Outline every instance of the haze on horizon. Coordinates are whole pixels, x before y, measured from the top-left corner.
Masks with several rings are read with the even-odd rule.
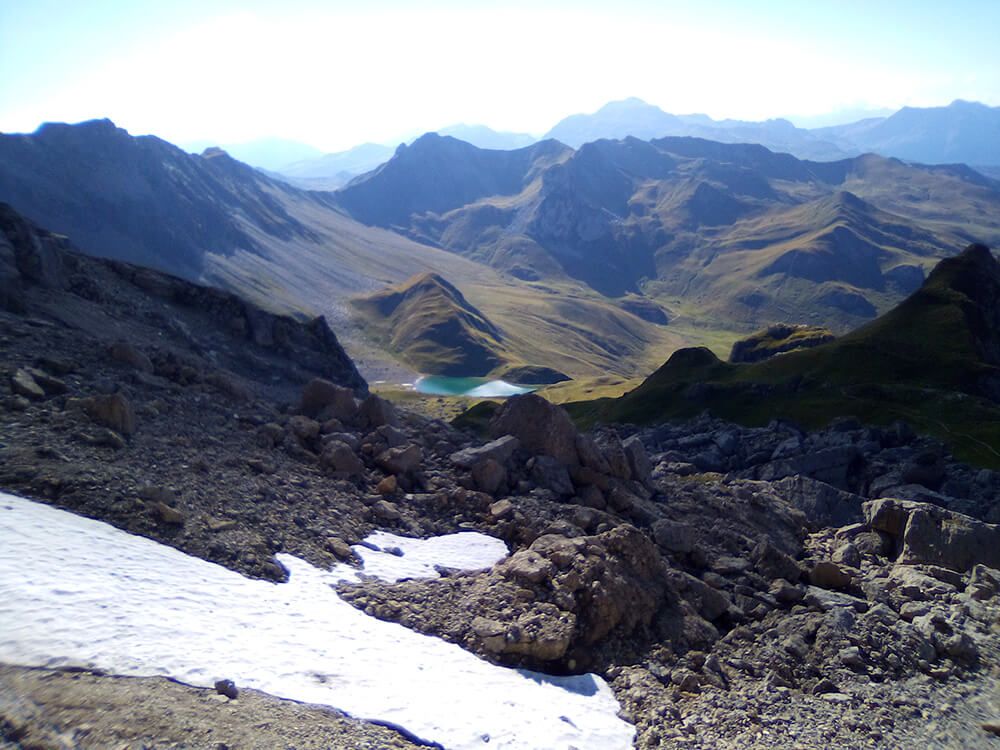
[[[331,152],[369,141],[386,142],[457,123],[484,124],[495,129],[542,134],[567,114],[593,111],[609,101],[635,96],[673,113],[706,113],[716,118],[763,119],[782,116],[807,126],[857,119],[864,111],[943,105],[960,98],[1000,106],[1000,50],[992,38],[1000,23],[1000,4],[990,0],[958,0],[945,6],[936,2],[801,2],[778,0],[753,8],[735,0],[718,0],[697,4],[667,1],[468,3],[434,0],[417,9],[399,0],[344,1],[288,0],[278,8],[261,0],[176,0],[170,3],[99,0],[87,4],[57,0],[0,0],[0,132],[30,132],[46,121],[79,121],[107,116],[134,134],[152,133],[177,143],[207,140],[232,144],[270,136],[297,140]]]

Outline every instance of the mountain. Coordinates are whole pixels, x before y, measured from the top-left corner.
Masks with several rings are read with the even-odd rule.
[[[258,168],[271,171],[278,171],[290,164],[319,157],[324,153],[315,147],[295,141],[273,137],[238,143],[220,144],[205,140],[183,144],[184,149],[192,153],[200,153],[212,147],[220,148],[237,160]]]
[[[469,303],[457,288],[437,274],[425,273],[376,293],[355,299],[353,303],[366,317],[381,336],[388,338],[387,347],[420,373],[466,377],[487,375],[505,361],[501,333],[483,314]]]
[[[507,150],[513,150],[529,146],[539,140],[527,133],[496,131],[484,125],[455,124],[435,131],[442,136],[449,136],[464,141],[482,149]]]
[[[760,122],[730,120],[716,121],[704,114],[686,115],[670,114],[637,98],[631,98],[620,101],[610,102],[593,114],[578,114],[567,117],[555,125],[544,137],[558,140],[576,148],[586,143],[602,139],[623,139],[630,136],[642,140],[649,140],[670,136],[684,136],[699,137],[729,143],[758,143],[772,150],[790,153],[802,158],[825,160],[839,159],[854,153],[793,124],[787,120],[777,119]]]
[[[373,170],[392,156],[393,151],[391,147],[373,143],[365,143],[346,151],[319,155],[307,159],[284,163],[277,175],[299,187],[317,190],[332,190],[344,185],[356,176]]]
[[[658,371],[621,399],[578,405],[577,413],[593,419],[645,422],[694,415],[708,409],[718,416],[751,424],[764,424],[775,418],[791,419],[814,428],[836,417],[851,415],[869,423],[884,424],[901,419],[948,442],[956,454],[985,465],[1000,465],[994,446],[1000,445],[1000,263],[985,246],[977,244],[937,264],[922,286],[895,308],[874,321],[831,342],[747,365],[726,364],[705,348],[678,350]]]
[[[377,349],[358,326],[348,299],[429,271],[449,278],[475,306],[504,331],[506,348],[517,360],[555,369],[575,377],[615,373],[629,378],[645,370],[682,341],[675,332],[626,312],[586,288],[572,282],[542,289],[463,257],[360,222],[346,215],[336,194],[298,189],[237,161],[217,149],[195,156],[153,136],[133,137],[107,120],[73,125],[46,125],[34,134],[0,136],[0,197],[30,219],[71,237],[84,252],[152,267],[190,280],[233,291],[273,311],[306,316],[323,315],[341,332],[342,342],[366,374],[378,379],[412,377]],[[487,152],[502,160],[506,152]]]
[[[935,164],[944,163],[962,163],[972,165],[1000,165],[1000,107],[990,107],[981,103],[956,100],[947,106],[924,108],[906,107],[886,118],[873,118],[850,124],[819,129],[813,132],[819,136],[833,140],[840,145],[912,161]]]
[[[512,152],[485,151],[453,139],[429,135],[398,151],[389,162],[338,191],[338,202],[355,218],[492,265],[507,275],[533,282],[556,283],[575,281],[613,299],[643,293],[666,310],[683,306],[701,316],[747,330],[779,320],[829,326],[843,332],[886,310],[919,285],[928,269],[954,245],[978,238],[1000,240],[1000,192],[996,184],[966,167],[923,167],[870,155],[828,163],[806,161],[750,144],[727,144],[691,138],[600,140],[573,150],[549,140]]]

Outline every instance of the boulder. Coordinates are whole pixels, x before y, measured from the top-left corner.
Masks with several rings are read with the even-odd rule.
[[[539,486],[564,496],[573,494],[574,488],[569,472],[564,464],[554,457],[547,455],[540,455],[533,458],[530,463],[530,472],[532,480]]]
[[[358,407],[352,390],[335,384],[328,380],[320,378],[313,378],[303,389],[299,410],[304,415],[314,418],[320,417],[324,421],[331,419],[337,419],[343,422],[349,422],[354,420],[358,412]]]
[[[772,544],[765,538],[759,542],[751,551],[750,558],[757,572],[769,580],[782,579],[792,583],[797,582],[801,574],[801,568],[797,562]]]
[[[812,585],[824,589],[846,589],[852,584],[852,576],[835,563],[828,560],[823,560],[816,563],[809,571],[809,580]]]
[[[118,363],[142,372],[149,373],[154,373],[154,365],[148,356],[134,346],[127,342],[123,341],[118,341],[109,347],[109,354],[112,360]]]
[[[653,536],[656,543],[663,550],[674,553],[685,554],[691,552],[694,548],[694,529],[690,524],[664,519],[653,522],[652,528]]]
[[[320,435],[320,424],[316,421],[308,417],[301,415],[296,415],[291,417],[288,424],[288,428],[292,434],[302,442],[305,443],[315,440]]]
[[[582,466],[598,473],[606,475],[611,473],[610,466],[595,441],[591,436],[583,434],[579,434],[576,441],[577,453]]]
[[[477,463],[472,469],[472,476],[478,489],[491,495],[495,494],[506,481],[507,477],[507,472],[503,465],[492,458],[488,458]]]
[[[621,441],[616,434],[609,432],[602,432],[595,439],[597,445],[609,467],[609,473],[615,477],[626,480],[631,479],[631,471],[628,458]]]
[[[130,435],[134,433],[136,425],[134,410],[129,400],[122,393],[116,393],[109,395],[101,395],[81,399],[75,403],[82,407],[92,420],[113,430],[123,435]]]
[[[45,392],[30,373],[24,369],[18,369],[10,378],[10,383],[12,392],[17,395],[23,396],[29,399],[38,400],[45,398]]]
[[[469,447],[451,454],[450,459],[453,464],[461,468],[471,469],[477,464],[487,459],[491,459],[500,464],[505,464],[520,446],[520,441],[515,436],[505,435],[481,446]]]
[[[363,475],[365,467],[362,461],[347,443],[334,439],[326,444],[320,458],[320,465],[329,471],[350,476],[359,476]]]
[[[644,445],[638,436],[632,435],[621,444],[626,457],[632,479],[643,484],[650,484],[652,471],[652,464]]]
[[[829,527],[840,527],[862,521],[863,517],[861,508],[864,501],[862,497],[836,488],[827,483],[803,476],[791,476],[775,482],[773,486],[778,495],[789,501],[803,513],[811,530]]]
[[[579,461],[576,447],[577,431],[565,410],[534,394],[526,394],[508,398],[491,419],[489,429],[492,437],[515,436],[524,448],[534,454],[550,456],[567,465],[577,465]]]
[[[968,516],[931,504],[884,498],[864,503],[865,519],[871,528],[887,533],[895,539],[899,563],[937,565],[957,571],[969,571],[978,563],[993,568],[1000,568],[1000,526],[979,521]]]
[[[847,489],[855,466],[861,459],[861,455],[854,445],[842,445],[820,449],[797,456],[779,459],[759,467],[758,478],[767,481],[771,481],[797,475],[801,475],[824,482],[840,489]]]
[[[359,408],[356,421],[363,427],[375,428],[384,425],[399,425],[399,419],[395,409],[390,402],[373,394],[367,397],[361,404]]]
[[[415,470],[423,459],[422,451],[418,445],[410,445],[393,447],[382,452],[376,459],[377,465],[388,473],[399,475],[405,475]]]

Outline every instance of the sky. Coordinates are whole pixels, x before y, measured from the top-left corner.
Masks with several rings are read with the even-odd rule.
[[[809,0],[671,2],[666,0],[459,2],[455,1],[339,0],[174,0],[170,3],[132,0],[0,0],[0,132],[31,132],[44,121],[74,122],[107,116],[134,134],[154,134],[178,144],[206,140],[230,145],[264,137],[283,137],[335,152],[365,142],[396,143],[415,134],[461,122],[541,135],[567,114],[594,111],[609,101],[635,96],[675,114],[702,112],[717,118],[761,119],[783,116],[807,126],[852,119],[865,111],[946,104],[959,98],[1000,106],[1000,47],[994,40],[1000,17],[998,0],[909,0]]]

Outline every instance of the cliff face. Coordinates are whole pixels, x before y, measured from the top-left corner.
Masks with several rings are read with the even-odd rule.
[[[167,274],[121,262],[94,258],[78,253],[67,239],[38,228],[5,204],[0,204],[0,307],[11,312],[49,315],[100,339],[155,339],[155,345],[202,358],[268,388],[278,372],[295,383],[318,375],[365,394],[367,385],[322,316],[305,322],[268,312],[230,293],[192,283]]]

